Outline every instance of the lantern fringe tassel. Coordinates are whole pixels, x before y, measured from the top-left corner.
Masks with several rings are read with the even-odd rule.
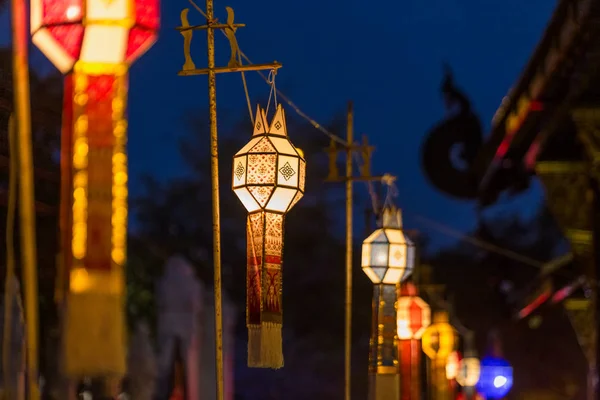
[[[65,349],[64,368],[65,374],[70,377],[95,376],[123,376],[126,371],[126,336],[124,315],[122,311],[124,306],[124,299],[120,296],[105,294],[96,294],[78,293],[69,295],[67,301],[67,309],[65,321],[65,335],[63,344]]]
[[[278,369],[283,367],[282,322],[281,295],[281,258],[283,246],[283,215],[261,211],[248,215],[247,226],[248,249],[247,280],[247,316],[248,338],[248,366],[256,368],[267,368]]]
[[[273,323],[264,323],[258,326],[250,326],[248,329],[248,366],[258,368],[270,368],[277,369],[283,367],[284,363],[282,347],[282,325]]]

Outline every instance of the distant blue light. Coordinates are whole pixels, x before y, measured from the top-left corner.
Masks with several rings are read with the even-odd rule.
[[[478,392],[479,392],[489,399],[500,399],[507,395],[511,388],[513,383],[513,371],[511,366],[505,359],[494,357],[486,357],[481,360],[481,373],[480,378],[476,386]]]

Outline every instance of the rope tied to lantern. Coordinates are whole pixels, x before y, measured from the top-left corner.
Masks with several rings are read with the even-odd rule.
[[[293,145],[288,137],[284,109],[278,104],[271,125],[267,125],[266,112],[259,105],[257,108],[252,139],[233,158],[233,190],[248,212],[247,221],[247,315],[248,341],[248,366],[253,367],[277,369],[283,367],[282,332],[282,264],[284,223],[285,215],[300,199],[304,195],[305,183],[306,163],[302,152]]]

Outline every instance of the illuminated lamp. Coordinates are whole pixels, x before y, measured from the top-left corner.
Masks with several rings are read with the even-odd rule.
[[[418,296],[416,288],[412,282],[401,285],[399,297],[397,303],[397,332],[399,340],[419,340],[431,322],[431,311],[429,305]]]
[[[455,338],[454,328],[449,323],[448,313],[443,311],[434,312],[433,323],[425,331],[422,337],[422,347],[425,354],[432,360],[441,359],[444,361],[444,370],[446,360],[454,348]]]
[[[248,367],[277,368],[283,367],[282,336],[282,274],[283,232],[285,214],[303,197],[305,185],[306,162],[301,152],[291,142],[288,137],[284,110],[279,104],[272,122],[268,126],[265,111],[258,105],[254,126],[254,132],[251,140],[233,157],[233,190],[248,212],[247,223],[247,316],[248,338]]]
[[[491,356],[481,359],[481,374],[478,382],[476,385],[477,391],[484,395],[487,399],[499,399],[505,397],[511,389],[513,382],[513,370],[509,362],[500,357],[494,357]]]
[[[374,295],[372,305],[372,326],[369,351],[369,383],[370,399],[378,399],[397,398],[400,387],[398,355],[397,316],[396,306],[397,298],[396,285],[408,277],[412,271],[414,262],[414,245],[405,235],[402,229],[401,211],[395,207],[391,206],[383,209],[382,227],[374,232],[363,242],[362,251],[362,269],[374,285]]]
[[[388,207],[383,212],[383,223],[382,228],[378,229],[365,239],[362,246],[362,267],[363,271],[369,278],[373,284],[384,284],[394,285],[399,282],[403,281],[410,276],[414,267],[415,249],[413,242],[403,233],[401,211],[393,207]]]
[[[68,281],[65,326],[65,373],[71,377],[109,375],[117,376],[125,374],[125,289],[124,268],[126,257],[128,179],[126,145],[127,139],[127,120],[126,116],[128,72],[129,65],[151,47],[156,39],[159,23],[160,0],[31,0],[31,33],[33,42],[65,76],[61,161],[61,226],[64,275]]]
[[[456,336],[454,328],[449,323],[449,317],[447,312],[440,311],[434,313],[433,322],[425,331],[422,337],[422,347],[423,351],[431,360],[431,374],[433,387],[436,393],[436,399],[441,399],[446,400],[449,396],[449,386],[446,377],[446,363],[449,356],[454,350]]]
[[[448,380],[452,380],[456,379],[458,373],[459,363],[461,359],[460,353],[458,351],[454,351],[450,353],[447,359],[445,368],[446,372],[446,377]]]
[[[421,387],[420,372],[421,352],[419,340],[431,321],[431,313],[429,305],[418,296],[416,286],[411,282],[405,282],[397,286],[398,299],[397,302],[397,325],[398,347],[400,366],[400,396],[401,400],[417,400],[421,398]]]
[[[456,376],[456,380],[458,384],[464,387],[473,387],[478,383],[480,376],[481,371],[480,362],[478,358],[474,356],[467,356],[461,360],[458,367],[458,372]]]

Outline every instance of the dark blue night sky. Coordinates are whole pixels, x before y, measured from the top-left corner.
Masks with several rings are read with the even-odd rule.
[[[372,171],[379,173],[388,172],[398,176],[399,203],[405,210],[406,226],[429,232],[436,243],[443,244],[447,239],[411,217],[418,213],[460,231],[466,231],[475,224],[474,204],[456,201],[443,196],[427,183],[420,170],[419,147],[427,130],[445,116],[439,88],[442,77],[442,62],[447,61],[453,67],[457,83],[471,98],[487,130],[493,114],[524,66],[539,39],[557,2],[548,0],[402,0],[398,1],[360,0],[333,1],[329,0],[275,1],[215,0],[216,16],[225,20],[225,6],[234,7],[237,21],[248,24],[237,34],[241,49],[256,63],[278,60],[285,65],[278,75],[278,87],[305,112],[321,123],[326,123],[337,112],[344,110],[348,99],[354,99],[356,132],[368,134],[377,147]],[[206,108],[206,77],[178,77],[177,73],[183,64],[182,36],[173,29],[180,24],[179,15],[181,9],[189,6],[186,0],[165,0],[162,7],[163,13],[161,37],[153,49],[133,66],[131,73],[130,108],[130,159],[132,196],[142,188],[134,180],[141,174],[147,172],[164,179],[184,174],[185,170],[178,154],[177,140],[185,126],[181,117],[186,110]],[[239,74],[220,75],[217,83],[219,110],[236,110],[246,114],[245,100]],[[541,193],[538,185],[528,194],[500,208],[520,209],[527,214],[537,207]],[[248,75],[251,98],[255,100],[268,96],[268,87],[255,73]],[[204,65],[205,37],[198,34],[194,41],[196,66]],[[218,62],[225,63],[229,55],[228,45],[220,33],[217,37]],[[6,44],[9,30],[6,14],[0,20],[0,44]],[[202,23],[202,17],[191,10],[190,23]],[[32,57],[37,64],[44,58],[38,54]]]

